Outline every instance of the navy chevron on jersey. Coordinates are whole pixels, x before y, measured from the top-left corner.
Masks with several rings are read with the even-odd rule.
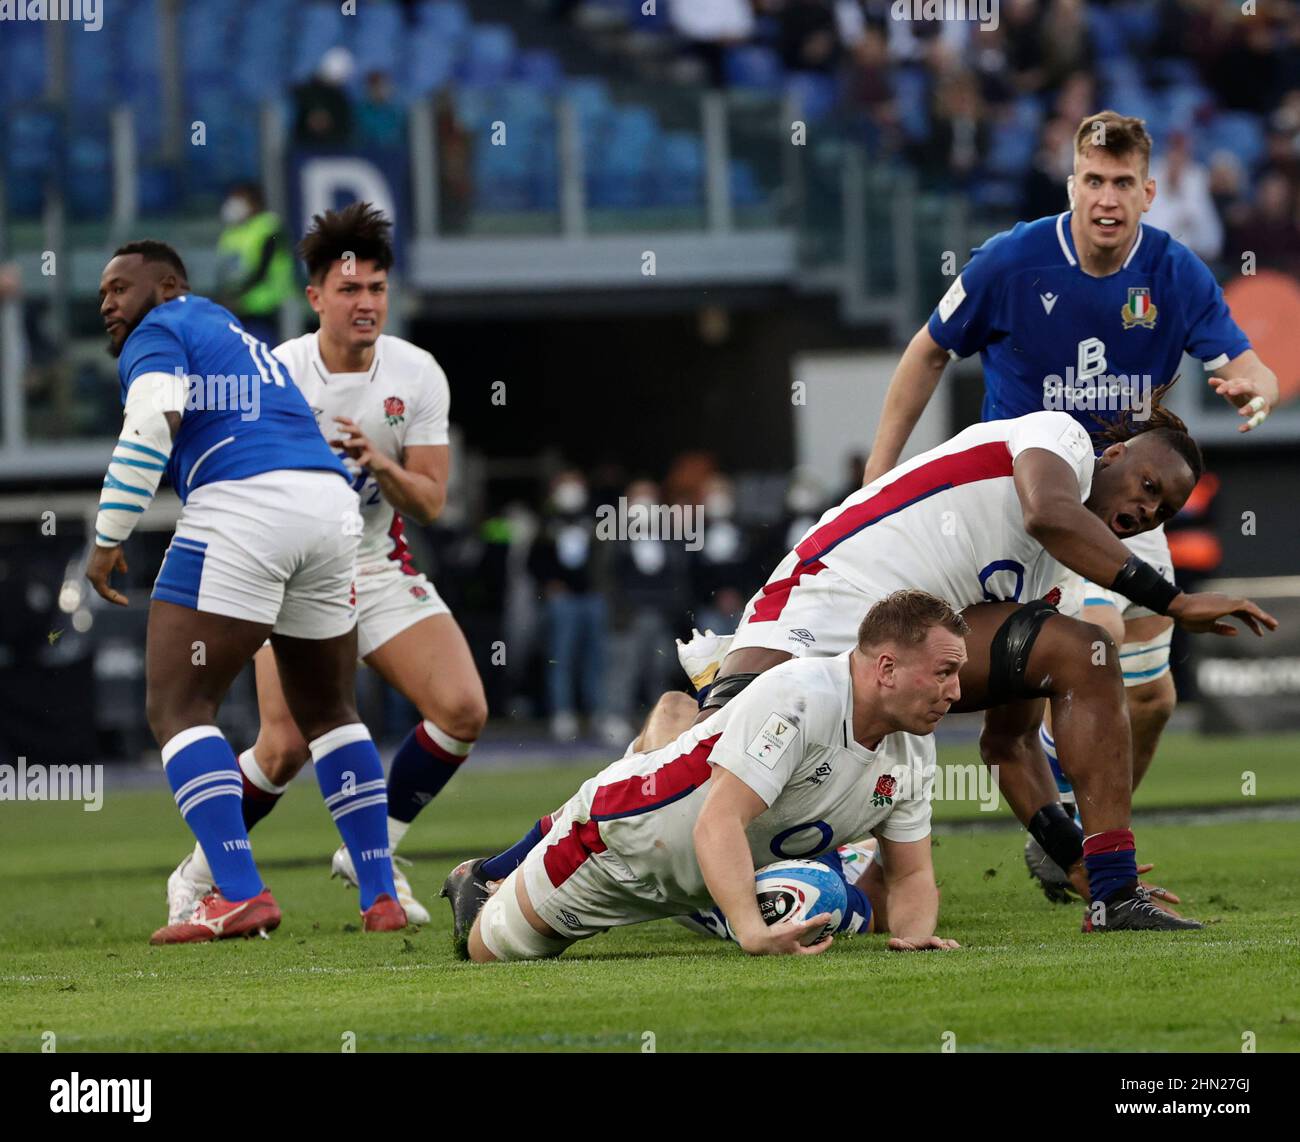
[[[931,316],[928,329],[935,342],[958,358],[980,352],[985,380],[984,421],[1012,418],[1047,409],[1070,412],[1091,434],[1114,420],[1128,407],[1141,407],[1143,394],[1175,378],[1184,351],[1214,370],[1251,347],[1231,315],[1216,280],[1202,260],[1163,230],[1142,224],[1132,250],[1119,271],[1103,277],[1090,276],[1080,268],[1067,212],[1014,227],[996,235],[979,247]],[[1076,401],[1066,390],[1096,390],[1099,378],[1107,378],[1111,401]],[[1129,398],[1117,397],[1127,387]]]
[[[348,479],[346,469],[322,437],[308,404],[267,346],[245,331],[230,312],[208,299],[189,294],[153,308],[127,338],[118,362],[123,405],[133,381],[152,372],[189,377],[189,395],[166,471],[183,503],[195,488],[220,481],[236,480],[273,470],[327,470]]]

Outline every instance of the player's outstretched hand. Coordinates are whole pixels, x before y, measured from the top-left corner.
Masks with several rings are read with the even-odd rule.
[[[888,950],[900,952],[940,950],[950,950],[959,949],[961,945],[956,940],[943,938],[937,936],[908,938],[898,937],[891,937],[888,943]]]
[[[1247,598],[1235,598],[1214,592],[1184,593],[1174,597],[1168,608],[1168,615],[1186,629],[1194,633],[1212,633],[1224,636],[1237,636],[1238,630],[1232,624],[1221,620],[1229,616],[1237,618],[1257,636],[1262,636],[1265,630],[1277,630],[1278,621]]]
[[[1242,433],[1248,432],[1262,424],[1272,410],[1267,397],[1259,393],[1254,381],[1244,378],[1227,379],[1211,376],[1208,381],[1217,393],[1236,407],[1240,416],[1248,418],[1237,430]]]
[[[742,948],[750,955],[818,954],[824,951],[831,945],[833,938],[829,936],[816,944],[806,945],[799,942],[807,932],[821,928],[832,919],[830,913],[823,913],[802,921],[788,919],[764,928],[763,932],[751,941],[741,943]]]
[[[128,568],[122,548],[120,545],[112,547],[94,546],[85,574],[100,596],[110,602],[122,606],[128,605],[127,597],[110,586],[109,579],[114,571],[126,572]]]

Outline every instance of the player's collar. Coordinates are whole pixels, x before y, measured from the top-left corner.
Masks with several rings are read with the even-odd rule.
[[[1056,221],[1056,234],[1062,251],[1069,265],[1078,267],[1078,262],[1069,220],[1072,215],[1072,211],[1067,211],[1058,215]],[[1136,239],[1129,253],[1120,268],[1125,270],[1129,267],[1142,243],[1144,228],[1143,224],[1139,223]]]
[[[319,347],[320,329],[311,335],[311,362],[323,382],[328,384],[332,376],[356,374],[332,374],[325,365]],[[370,384],[376,376],[380,359],[380,341],[376,340],[372,364],[366,375],[366,384]]]

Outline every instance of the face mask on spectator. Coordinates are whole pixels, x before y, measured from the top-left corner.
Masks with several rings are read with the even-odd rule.
[[[247,199],[240,195],[231,195],[223,202],[220,212],[221,221],[227,226],[234,226],[246,220],[251,214],[251,207]]]
[[[552,502],[556,510],[563,514],[575,514],[579,512],[585,507],[587,500],[586,490],[582,484],[574,481],[566,481],[556,486],[552,496]]]

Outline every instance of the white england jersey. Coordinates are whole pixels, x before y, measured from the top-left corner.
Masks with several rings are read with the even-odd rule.
[[[639,895],[688,910],[708,905],[710,898],[695,853],[693,832],[715,766],[726,768],[757,793],[768,806],[746,829],[755,868],[783,859],[813,857],[871,833],[895,841],[916,841],[930,834],[935,755],[934,737],[893,733],[870,751],[853,740],[849,652],[830,658],[792,660],[765,672],[728,705],[660,750],[623,759],[587,781],[565,808],[572,813],[572,829],[549,843],[542,858],[551,885],[558,886],[594,852],[617,855]]]
[[[875,600],[903,588],[917,588],[942,598],[957,610],[984,601],[1030,601],[1077,580],[1026,531],[1012,467],[1019,454],[1036,447],[1064,458],[1074,473],[1080,503],[1090,495],[1095,459],[1091,440],[1080,424],[1067,413],[1046,411],[971,426],[946,442],[898,466],[824,514],[795,547],[795,573],[811,574],[824,565]]]
[[[370,370],[364,373],[328,373],[321,358],[316,332],[283,343],[274,350],[307,401],[327,441],[340,437],[334,418],[340,415],[354,420],[379,451],[400,463],[407,446],[447,445],[450,397],[446,375],[430,353],[396,337],[380,335]],[[400,516],[385,499],[370,472],[345,456],[344,460],[360,500],[364,528],[357,556],[358,574],[367,575],[391,569],[408,570],[411,565]]]

